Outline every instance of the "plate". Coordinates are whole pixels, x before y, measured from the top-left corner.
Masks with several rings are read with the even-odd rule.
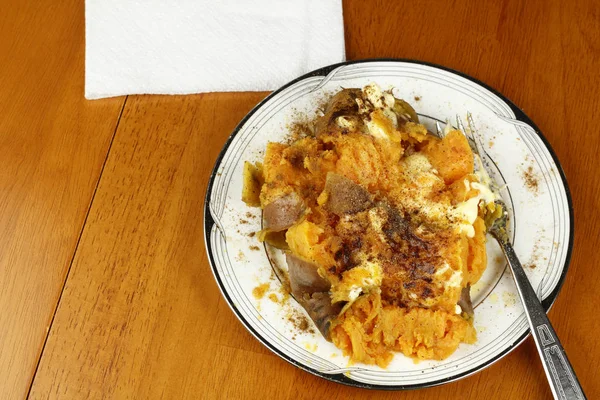
[[[267,142],[284,140],[293,124],[315,116],[318,108],[329,96],[342,88],[362,87],[374,81],[385,89],[393,86],[393,95],[411,102],[425,126],[434,131],[434,123],[471,112],[484,139],[485,151],[494,164],[493,178],[507,185],[502,194],[509,207],[510,233],[515,249],[545,309],[549,309],[557,296],[567,272],[573,243],[573,208],[565,176],[553,150],[534,123],[508,99],[484,84],[466,75],[443,67],[417,61],[383,59],[347,62],[326,67],[300,77],[274,92],[252,110],[238,125],[223,147],[210,178],[205,203],[205,242],[209,260],[216,280],[224,297],[235,314],[246,328],[269,349],[293,365],[326,379],[355,386],[380,389],[411,389],[442,384],[468,376],[490,365],[507,354],[527,337],[529,329],[511,274],[495,241],[487,240],[488,268],[478,284],[473,287],[473,301],[476,306],[474,324],[479,338],[474,345],[461,344],[453,355],[442,361],[423,361],[416,363],[399,353],[386,369],[362,364],[349,365],[349,361],[333,344],[326,341],[312,325],[302,307],[293,300],[283,301],[284,291],[275,270],[286,268],[280,252],[261,245],[252,234],[261,229],[260,209],[247,207],[241,200],[243,161],[261,161]]]

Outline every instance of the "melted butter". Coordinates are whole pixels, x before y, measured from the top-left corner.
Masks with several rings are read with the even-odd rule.
[[[473,226],[479,212],[479,205],[482,201],[484,206],[497,200],[497,195],[490,189],[491,179],[483,167],[479,157],[475,155],[476,161],[479,165],[478,169],[475,173],[479,182],[471,182],[464,180],[467,191],[474,189],[478,191],[477,195],[456,205],[453,211],[454,216],[459,220],[458,228],[459,232],[464,233],[471,239],[475,233]]]
[[[417,189],[420,195],[424,197],[430,195],[434,189],[444,183],[443,181],[436,173],[428,159],[424,154],[419,153],[415,153],[405,158],[403,164],[404,170],[404,174],[407,180],[411,181],[417,185]]]
[[[387,130],[386,127],[376,121],[372,119],[371,120],[365,121],[365,123],[367,127],[369,133],[373,136],[380,139],[389,139],[389,135]]]
[[[477,195],[457,204],[453,207],[447,204],[433,201],[428,197],[442,185],[443,181],[436,173],[428,159],[424,154],[416,153],[403,159],[403,172],[406,180],[413,183],[414,188],[408,191],[404,197],[406,207],[410,209],[416,209],[428,217],[440,221],[445,221],[449,216],[458,231],[470,238],[474,237],[475,233],[473,225],[479,214],[479,206],[482,201],[484,205],[492,203],[497,199],[497,195],[489,187],[491,180],[482,167],[475,174],[479,182],[471,182],[467,179],[463,180],[467,193],[473,189],[477,190]]]
[[[355,131],[357,130],[357,126],[356,121],[353,120],[345,117],[341,116],[336,119],[336,124],[340,127],[344,129],[348,129],[350,131]]]
[[[458,271],[454,271],[449,280],[447,281],[446,286],[449,287],[460,287],[462,282],[462,276],[463,274],[461,270],[456,270]]]
[[[356,300],[359,296],[363,290],[363,288],[359,286],[353,285],[350,290],[348,294],[348,300],[352,302]]]
[[[383,275],[381,266],[379,264],[365,260],[359,265],[343,273],[342,280],[331,289],[333,302],[344,301],[352,302],[356,300],[361,293],[365,293],[381,286],[382,279]]]
[[[480,183],[474,182],[471,185],[472,187],[480,192],[479,196],[486,204],[489,203],[493,203],[497,198],[497,194],[493,193],[489,186]]]
[[[452,288],[461,287],[462,282],[463,274],[461,270],[452,270],[447,262],[444,262],[443,266],[436,271],[435,276],[440,283],[444,286],[448,288]],[[447,279],[446,276],[448,271],[452,271],[452,274]]]
[[[430,162],[426,155],[419,153],[414,153],[404,159],[404,163],[405,171],[408,175],[412,175],[424,173],[432,173],[433,167]]]
[[[408,210],[417,210],[424,215],[433,220],[441,221],[446,220],[451,210],[451,205],[430,200],[429,196],[444,186],[443,180],[438,176],[437,172],[432,166],[427,157],[421,153],[415,153],[405,158],[402,162],[403,175],[406,180],[411,183],[410,187],[405,188],[402,197],[404,205]]]
[[[475,232],[473,227],[473,223],[474,223],[478,215],[479,207],[479,203],[481,199],[479,195],[455,205],[454,213],[461,221],[459,224],[459,230],[464,233],[469,237],[472,238]]]
[[[366,104],[359,98],[356,98],[355,100],[358,106],[358,110],[359,114],[368,114],[370,111]]]
[[[365,125],[369,134],[375,137],[383,139],[391,139],[392,132],[389,132],[389,124],[394,131],[397,127],[397,117],[393,110],[395,99],[391,93],[382,91],[380,87],[375,83],[371,83],[362,89],[365,99],[372,105],[373,109],[371,109],[361,99],[356,99],[360,114],[362,114]],[[367,115],[370,115],[378,110],[381,112],[386,121],[380,121],[374,118],[366,118]]]
[[[365,96],[374,107],[382,109],[386,108],[391,109],[395,103],[395,99],[391,93],[382,91],[380,87],[375,83],[371,83],[363,88],[363,92]]]
[[[463,182],[465,186],[466,190],[466,192],[469,192],[471,189],[471,182],[467,179],[466,178]]]

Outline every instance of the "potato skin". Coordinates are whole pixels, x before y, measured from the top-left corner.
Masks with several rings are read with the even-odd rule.
[[[331,172],[327,174],[325,190],[327,200],[324,207],[336,215],[341,216],[348,214],[353,214],[357,212],[362,211],[368,208],[372,205],[371,197],[368,191],[351,180],[341,175]]]
[[[306,293],[311,294],[317,292],[328,292],[331,286],[330,282],[319,275],[317,265],[308,261],[302,259],[292,254],[286,253],[286,259],[291,288],[294,296],[299,297]]]
[[[263,210],[263,215],[265,223],[267,229],[273,232],[279,232],[289,228],[297,222],[301,218],[304,213],[306,208],[301,198],[294,192],[280,197],[265,206]]]
[[[317,137],[325,134],[344,131],[343,129],[337,125],[336,120],[338,116],[355,116],[358,112],[358,105],[355,99],[358,98],[362,98],[362,91],[359,89],[343,89],[331,98],[325,110],[324,115],[317,119],[315,126],[315,133]],[[354,118],[359,124],[358,129],[362,124],[358,118]]]
[[[330,327],[332,322],[340,312],[342,304],[332,304],[331,298],[328,292],[331,286],[330,282],[319,275],[317,265],[288,253],[286,259],[291,290],[293,295],[307,312],[323,336],[330,341]]]

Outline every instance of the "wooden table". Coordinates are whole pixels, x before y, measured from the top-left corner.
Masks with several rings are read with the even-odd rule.
[[[493,366],[469,378],[445,386],[403,393],[366,391],[331,383],[299,370],[269,352],[242,327],[220,295],[209,268],[203,242],[202,205],[209,174],[219,150],[238,121],[268,93],[221,93],[184,96],[132,96],[93,101],[84,100],[84,13],[82,1],[31,0],[6,4],[0,10],[0,399],[43,398],[82,399],[216,398],[315,399],[321,398],[492,399],[543,399],[551,396],[531,338]],[[550,316],[590,399],[600,398],[600,342],[597,337],[600,281],[600,178],[599,94],[600,90],[600,3],[596,0],[571,2],[506,0],[497,2],[344,2],[347,58],[402,57],[438,63],[467,73],[502,91],[535,120],[556,151],[569,180],[575,206],[576,232],[572,264],[564,286]]]

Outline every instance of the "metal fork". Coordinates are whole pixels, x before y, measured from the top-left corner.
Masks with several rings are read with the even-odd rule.
[[[555,399],[567,400],[576,399],[587,399],[575,373],[559,340],[534,290],[529,281],[508,237],[506,229],[508,218],[507,207],[498,192],[498,185],[492,180],[492,188],[495,192],[497,199],[495,203],[503,209],[502,216],[495,221],[488,231],[497,241],[502,249],[513,274],[521,301],[523,305],[545,372]],[[490,171],[489,164],[483,145],[482,139],[476,128],[471,114],[467,113],[468,131],[464,126],[460,116],[456,117],[458,128],[476,144],[471,148],[482,163],[475,163],[479,168],[483,167],[489,175]],[[443,138],[444,134],[439,124],[436,124],[438,135]]]

